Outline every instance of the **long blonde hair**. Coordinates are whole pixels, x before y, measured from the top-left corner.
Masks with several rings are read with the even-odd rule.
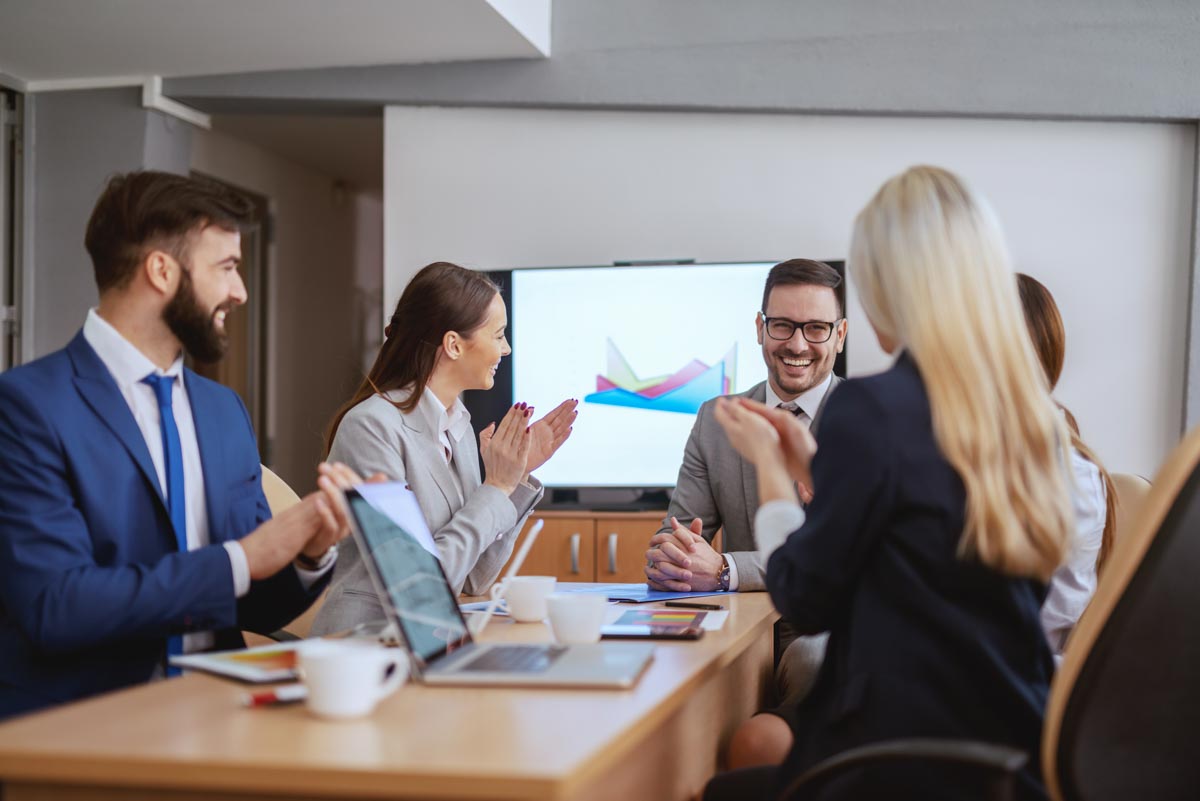
[[[934,433],[942,453],[963,481],[966,492],[966,522],[958,552],[1005,574],[1048,580],[1068,551],[1075,530],[1066,477],[1070,436],[1051,399],[1046,378],[1027,335],[1002,234],[989,209],[952,172],[919,165],[887,181],[857,217],[848,261],[869,320],[879,333],[907,349],[919,369],[929,397]]]

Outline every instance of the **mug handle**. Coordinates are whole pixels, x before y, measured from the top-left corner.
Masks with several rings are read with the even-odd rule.
[[[385,654],[380,666],[386,676],[376,692],[376,700],[382,700],[396,691],[406,680],[409,668],[406,654]],[[391,675],[386,675],[387,668],[392,668]]]
[[[490,590],[490,596],[493,601],[497,601],[503,598],[507,585],[507,579],[503,579],[495,583]]]

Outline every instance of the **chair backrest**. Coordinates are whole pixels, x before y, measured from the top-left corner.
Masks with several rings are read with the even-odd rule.
[[[300,497],[286,482],[270,469],[262,465],[262,488],[273,517],[293,505],[300,502]]]
[[[262,469],[262,487],[272,514],[277,515],[286,509],[300,502],[298,494],[280,477],[264,465]],[[300,638],[307,638],[314,619],[328,593],[327,589],[305,612],[286,626],[286,631]]]
[[[1200,729],[1200,527],[1200,427],[1192,432],[1172,451],[1126,531],[1118,531],[1110,558],[1092,601],[1073,632],[1072,642],[1054,679],[1047,707],[1042,750],[1043,772],[1051,797],[1059,801],[1091,801],[1195,799],[1200,783],[1200,761],[1194,737]]]
[[[1117,500],[1114,540],[1119,540],[1130,533],[1139,519],[1151,488],[1150,482],[1140,475],[1125,473],[1111,473]]]

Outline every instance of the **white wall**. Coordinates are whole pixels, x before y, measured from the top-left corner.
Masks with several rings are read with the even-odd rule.
[[[853,217],[883,180],[913,163],[934,163],[957,171],[989,198],[1005,226],[1017,267],[1041,279],[1057,297],[1069,332],[1067,362],[1057,395],[1076,413],[1086,438],[1113,470],[1152,474],[1179,436],[1182,407],[1193,136],[1187,125],[624,112],[418,108],[390,107],[385,115],[385,314],[412,273],[431,260],[446,259],[481,268],[608,263],[617,259],[693,258],[699,261],[844,257]],[[852,375],[886,365],[853,301],[848,359]]]

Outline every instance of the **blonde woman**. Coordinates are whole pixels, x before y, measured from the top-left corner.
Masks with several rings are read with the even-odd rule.
[[[915,167],[887,181],[856,219],[848,265],[881,346],[899,358],[884,374],[843,382],[825,413],[818,455],[808,433],[785,416],[749,403],[724,403],[717,414],[737,449],[757,467],[762,505],[756,517],[756,539],[769,553],[766,586],[782,616],[801,633],[832,632],[818,684],[795,715],[793,747],[782,768],[762,768],[714,779],[705,798],[767,796],[825,757],[872,742],[909,737],[963,738],[1010,744],[1031,755],[1019,778],[1019,798],[1044,798],[1037,759],[1043,710],[1054,665],[1038,619],[1047,583],[1069,547],[1074,529],[1066,472],[1070,438],[1029,341],[999,228],[984,205],[955,176],[939,168]],[[828,798],[978,798],[933,764],[916,767],[883,766],[849,775]],[[814,498],[806,513],[796,501],[793,481],[812,487]]]

